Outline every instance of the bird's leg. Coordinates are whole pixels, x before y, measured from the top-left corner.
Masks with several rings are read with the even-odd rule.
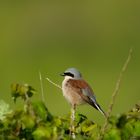
[[[76,138],[75,133],[75,124],[74,126],[75,121],[75,117],[76,105],[74,105],[76,104],[72,105],[71,112],[71,117],[70,130],[70,134],[73,139],[75,139]]]

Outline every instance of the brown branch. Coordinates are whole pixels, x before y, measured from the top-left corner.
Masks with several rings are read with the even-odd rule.
[[[108,120],[111,115],[111,114],[113,107],[113,106],[115,102],[115,100],[119,92],[120,87],[122,79],[122,77],[128,66],[130,60],[132,56],[132,50],[133,52],[132,47],[129,51],[128,57],[123,66],[117,81],[114,91],[112,95],[112,98],[108,108],[107,115],[105,122],[101,130],[101,134],[98,139],[100,140],[104,134],[107,129],[108,125]]]

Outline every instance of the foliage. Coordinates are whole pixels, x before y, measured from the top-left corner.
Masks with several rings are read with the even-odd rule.
[[[34,102],[32,102],[30,98],[27,98],[32,96],[35,90],[30,86],[26,84],[22,85],[18,84],[14,84],[10,87],[12,87],[12,97],[14,97],[14,102],[19,97],[21,97],[24,101],[25,107],[24,105],[23,109],[18,110],[16,109],[12,111],[9,108],[8,104],[2,101],[0,103],[0,139],[3,140],[58,140],[64,140],[71,139],[70,136],[70,132],[69,128],[70,124],[70,115],[65,116],[61,117],[52,115],[42,101]],[[135,139],[139,139],[140,135],[140,105],[135,105],[137,106],[127,113],[123,114],[119,116],[113,116],[109,118],[109,127],[103,137],[103,140],[121,140]],[[98,135],[100,135],[100,130],[101,126],[98,125],[91,121],[85,116],[81,114],[76,113],[75,128],[76,139],[79,140],[96,140]]]
[[[20,97],[25,100],[26,100],[27,97],[32,97],[35,92],[35,90],[36,89],[32,88],[33,87],[27,84],[19,85],[21,84],[14,83],[12,84],[11,85],[11,91],[12,97],[15,103],[17,101],[15,100],[19,97]]]
[[[6,103],[2,100],[0,100],[0,120],[3,120],[6,116],[8,114],[12,112],[12,110],[10,110],[9,106],[10,105]]]
[[[136,104],[136,106],[131,110],[127,113],[123,114],[122,113],[119,117],[115,116],[110,117],[109,121],[110,125],[110,126],[103,138],[105,140],[127,140],[132,139],[139,140],[140,138],[140,105]]]

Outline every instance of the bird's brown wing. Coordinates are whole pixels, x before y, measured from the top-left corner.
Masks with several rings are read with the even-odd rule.
[[[79,80],[74,79],[70,79],[68,82],[75,90],[77,94],[79,94],[83,100],[92,106],[96,109],[100,111],[101,113],[105,115],[104,111],[103,111],[99,105],[96,100],[96,98],[92,89],[88,84],[87,82],[81,79],[82,80],[77,79]]]
[[[76,90],[76,93],[80,95],[84,101],[88,103],[97,109],[92,100],[90,99],[93,98],[96,100],[93,92],[91,88],[87,83],[88,82],[83,81],[85,80],[81,80],[77,79],[79,80],[71,79],[67,82],[74,88],[75,92]]]

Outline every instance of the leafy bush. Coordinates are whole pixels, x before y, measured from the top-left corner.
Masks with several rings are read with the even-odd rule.
[[[20,109],[10,110],[9,105],[4,102],[5,101],[0,101],[0,140],[65,140],[70,139],[70,129],[69,131],[70,123],[70,115],[68,114],[67,116],[61,117],[52,115],[45,105],[42,101],[34,102],[31,101],[31,97],[35,94],[35,89],[28,85],[12,84],[11,88],[12,90],[12,96],[15,102],[16,102],[17,98],[21,97],[24,101],[24,105],[23,109],[18,110]],[[115,116],[111,116],[108,121],[109,125],[108,129],[105,132],[102,138],[104,140],[134,140],[132,139],[139,140],[140,138],[140,105],[135,105],[137,106],[127,113],[120,115],[119,117]],[[75,125],[75,129],[76,139],[79,140],[97,140],[97,138],[100,134],[100,130],[101,126],[98,125],[91,121],[85,116],[81,114],[76,113]]]

